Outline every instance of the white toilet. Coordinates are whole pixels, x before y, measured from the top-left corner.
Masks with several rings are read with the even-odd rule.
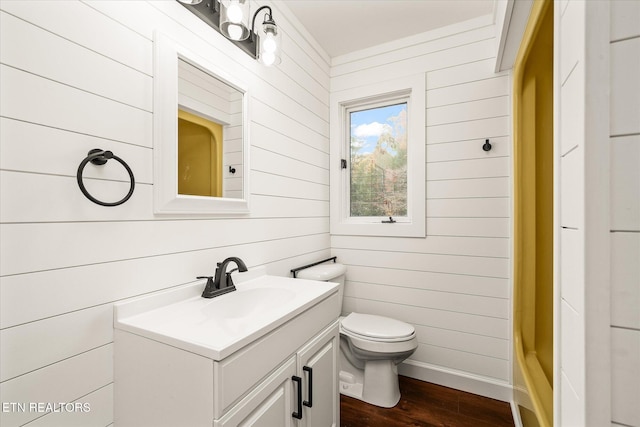
[[[410,356],[417,348],[417,340],[414,326],[395,319],[368,314],[353,313],[341,318],[340,331],[340,392],[344,394],[377,406],[393,408],[400,400],[397,365]],[[297,272],[297,278],[335,282],[340,283],[339,294],[341,305],[344,288],[346,267],[338,263],[317,265]]]

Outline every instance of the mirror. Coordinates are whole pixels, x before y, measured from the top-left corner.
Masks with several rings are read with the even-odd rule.
[[[248,214],[248,96],[246,87],[214,64],[188,50],[162,34],[156,34],[155,41],[154,82],[154,211],[158,214]]]
[[[178,60],[178,194],[200,196],[243,199],[242,182],[243,177],[242,150],[242,107],[243,93],[212,75],[194,66],[183,59]]]

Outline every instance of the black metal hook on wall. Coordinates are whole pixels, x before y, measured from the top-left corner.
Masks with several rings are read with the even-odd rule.
[[[132,171],[125,161],[112,153],[111,151],[99,149],[93,149],[89,151],[87,156],[80,164],[77,171],[77,181],[81,191],[89,200],[99,205],[109,207],[117,206],[127,201],[133,194],[135,186],[135,179]],[[103,202],[93,197],[86,189],[83,182],[83,172],[86,165],[90,162],[95,165],[105,165],[111,158],[119,162],[128,172],[130,180],[130,189],[127,195],[122,199],[116,202]]]
[[[487,152],[491,150],[492,148],[492,146],[488,139],[486,139],[484,145],[482,147],[485,152]]]

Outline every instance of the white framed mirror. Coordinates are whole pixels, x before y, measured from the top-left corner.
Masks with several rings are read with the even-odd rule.
[[[249,210],[249,184],[248,91],[246,86],[216,64],[200,56],[161,33],[156,32],[154,42],[154,210],[155,214],[247,214]]]

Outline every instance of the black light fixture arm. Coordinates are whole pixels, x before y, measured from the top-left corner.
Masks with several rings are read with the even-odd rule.
[[[255,29],[255,22],[258,15],[261,10],[267,9],[268,11],[266,15],[267,17],[268,15],[268,19],[269,20],[265,19],[265,23],[271,23],[275,24],[272,17],[272,11],[270,7],[265,5],[257,9],[253,16],[252,23],[250,31],[250,38],[253,42],[254,41],[256,36]]]

